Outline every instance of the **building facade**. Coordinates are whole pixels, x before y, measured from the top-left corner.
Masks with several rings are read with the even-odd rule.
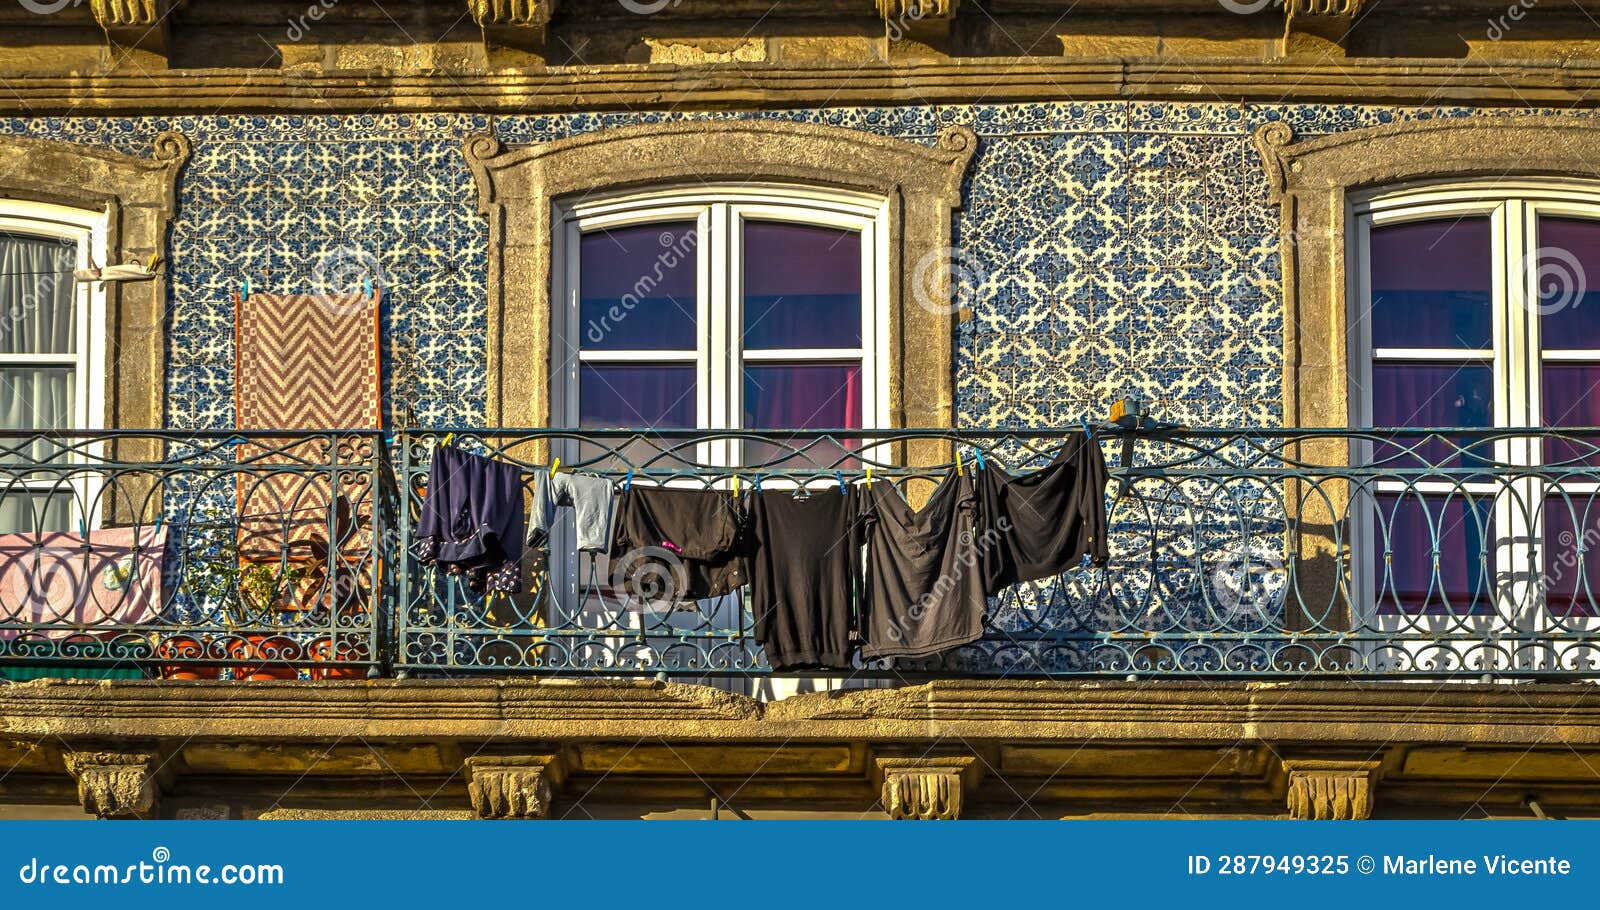
[[[28,582],[0,600],[0,813],[147,817],[1134,816],[1446,817],[1590,815],[1600,795],[1593,544],[1599,340],[1589,344],[1588,273],[1600,284],[1600,28],[1577,6],[1456,0],[1419,5],[1381,0],[654,0],[332,0],[231,4],[208,0],[25,0],[0,8],[0,301],[8,305],[5,574]],[[529,565],[526,596],[483,601],[426,573],[414,546],[430,451],[446,435],[537,471],[557,457],[630,484],[635,473],[715,487],[889,477],[915,500],[933,476],[978,454],[1032,468],[1081,428],[1109,458],[1110,561],[998,597],[981,641],[927,661],[806,675],[771,673],[744,607],[725,598],[660,613],[605,601],[592,556]],[[291,402],[264,421],[244,368],[245,306],[262,294],[317,294],[371,327],[373,421],[306,423],[297,412],[331,398],[312,362],[279,364]],[[120,528],[153,604],[135,615],[53,595],[41,557],[98,578],[91,540]],[[306,510],[334,537],[345,503],[361,530],[302,567],[291,525]],[[133,264],[128,281],[60,276]],[[250,537],[265,495],[277,526]]]

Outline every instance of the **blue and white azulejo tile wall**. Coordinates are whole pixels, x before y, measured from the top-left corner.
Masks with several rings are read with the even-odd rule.
[[[1273,426],[1279,422],[1282,320],[1277,211],[1271,204],[1249,132],[1267,120],[1284,119],[1303,137],[1402,119],[1473,115],[1470,110],[1108,102],[810,110],[740,114],[622,113],[497,117],[470,114],[0,119],[0,130],[148,155],[155,134],[173,128],[191,136],[195,152],[181,179],[181,210],[172,234],[167,420],[178,429],[232,426],[232,295],[247,277],[254,288],[286,292],[318,290],[319,277],[373,262],[381,269],[388,420],[409,409],[420,424],[481,424],[484,402],[487,234],[459,145],[465,137],[491,130],[509,144],[534,143],[637,122],[718,117],[765,117],[826,123],[928,143],[947,123],[969,125],[981,138],[953,229],[972,316],[958,331],[957,411],[964,425],[1018,427],[1073,424],[1127,393],[1144,397],[1164,416],[1199,426]]]

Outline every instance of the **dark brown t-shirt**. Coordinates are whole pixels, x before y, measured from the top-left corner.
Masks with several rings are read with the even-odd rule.
[[[861,514],[866,545],[863,658],[917,658],[931,656],[981,638],[986,604],[983,558],[977,536],[979,500],[971,472],[960,476],[952,469],[919,512],[913,510],[893,484],[881,481],[861,491]]]

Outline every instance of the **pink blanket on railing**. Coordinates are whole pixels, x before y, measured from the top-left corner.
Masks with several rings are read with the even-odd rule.
[[[166,529],[148,526],[141,528],[112,528],[89,531],[87,549],[79,533],[0,534],[0,625],[37,624],[52,627],[38,630],[45,636],[56,640],[77,634],[117,631],[108,627],[137,624],[160,609],[162,589],[161,575]],[[0,628],[0,639],[16,639],[21,632],[17,628]]]

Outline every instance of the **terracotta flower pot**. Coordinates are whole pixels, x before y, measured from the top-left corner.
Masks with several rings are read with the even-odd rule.
[[[299,678],[297,669],[291,666],[267,662],[278,659],[285,653],[292,653],[298,648],[293,641],[279,637],[260,635],[246,635],[243,640],[234,642],[230,647],[230,657],[247,662],[234,667],[234,678],[238,680],[290,680]]]
[[[168,660],[181,661],[200,657],[206,650],[205,643],[196,637],[185,635],[174,635],[162,639],[155,649],[157,656]],[[161,678],[171,680],[189,680],[218,679],[222,668],[217,666],[185,662],[160,665]]]

